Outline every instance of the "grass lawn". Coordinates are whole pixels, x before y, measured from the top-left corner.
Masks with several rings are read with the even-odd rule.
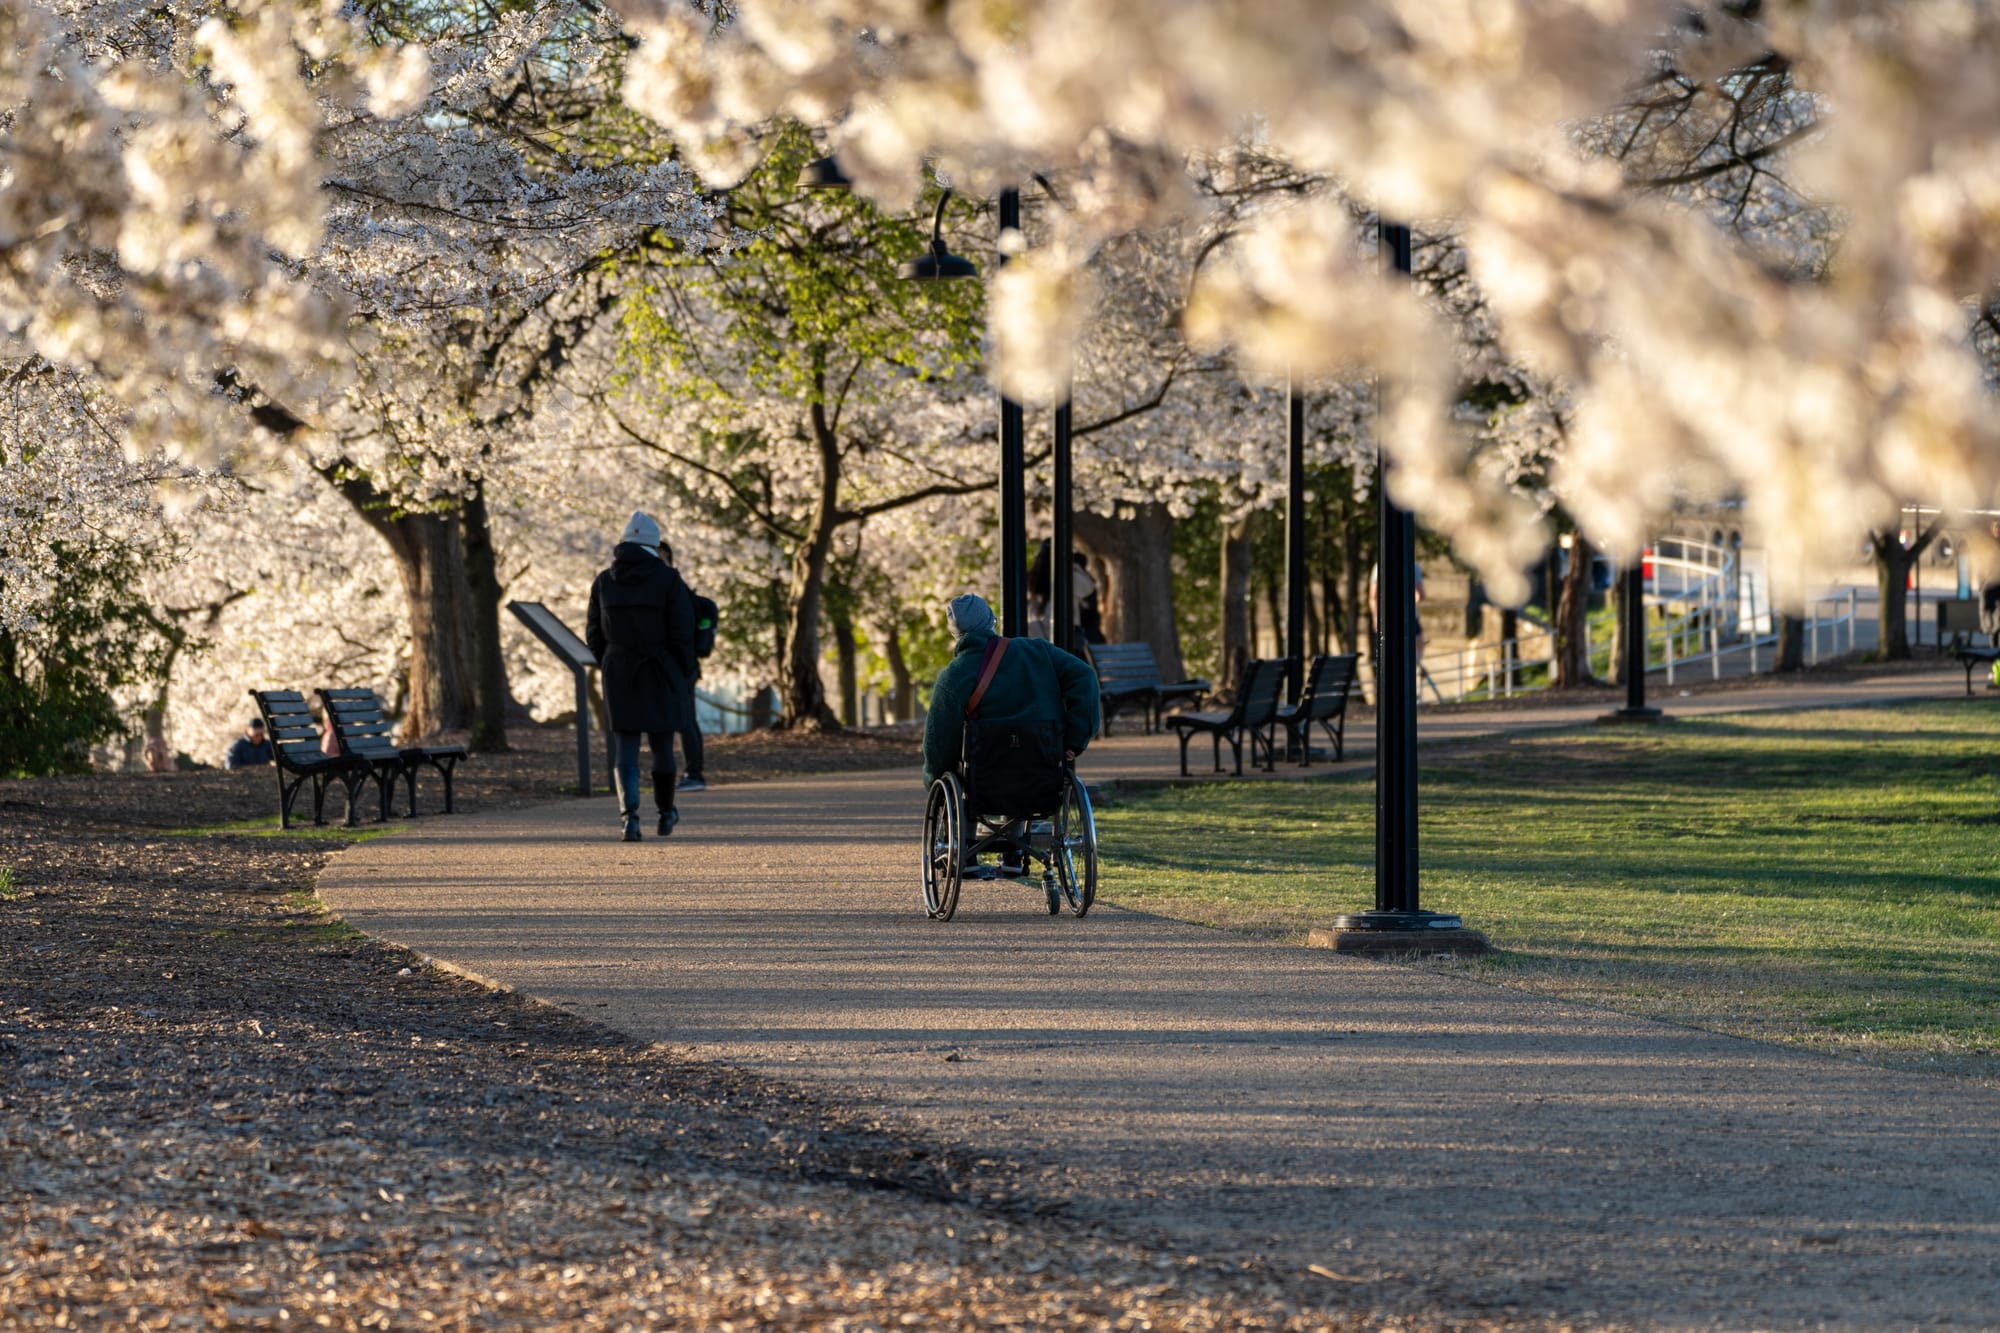
[[[1444,964],[1488,981],[1662,1019],[1892,1063],[1947,1069],[2000,1083],[2000,710],[1984,699],[1907,706],[1685,720],[1663,726],[1534,733],[1421,752],[1422,903],[1461,914],[1500,950],[1488,960]],[[1366,779],[1169,789],[1124,797],[1098,816],[1106,864],[1099,897],[1112,903],[1221,927],[1299,940],[1335,913],[1373,906],[1373,784]]]
[[[194,837],[224,835],[283,838],[325,838],[348,842],[364,842],[401,831],[407,824],[392,819],[386,823],[366,823],[351,828],[343,825],[330,815],[326,826],[314,826],[309,810],[303,816],[294,811],[292,828],[283,830],[278,814],[218,824],[162,830],[168,835]]]

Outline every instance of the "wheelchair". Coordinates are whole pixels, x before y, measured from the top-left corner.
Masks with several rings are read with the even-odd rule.
[[[929,919],[951,921],[969,865],[980,854],[999,853],[1002,863],[1020,867],[1014,877],[1030,881],[1038,864],[1049,916],[1058,915],[1065,905],[1078,919],[1086,915],[1094,901],[1098,868],[1097,835],[1088,791],[1070,763],[1063,762],[1058,780],[1046,784],[1048,809],[1032,808],[997,814],[978,810],[977,777],[968,763],[960,766],[970,780],[962,780],[958,772],[946,773],[934,781],[928,792],[924,824],[923,897]]]

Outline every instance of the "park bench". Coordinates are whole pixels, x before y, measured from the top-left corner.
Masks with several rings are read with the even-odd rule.
[[[1101,699],[1102,733],[1108,737],[1112,718],[1120,707],[1137,701],[1145,710],[1147,734],[1159,729],[1161,717],[1169,701],[1186,699],[1197,703],[1212,687],[1206,679],[1189,679],[1171,683],[1163,682],[1154,652],[1146,642],[1118,644],[1100,643],[1087,645],[1090,662],[1098,679]]]
[[[1968,698],[1974,693],[1971,682],[1974,670],[1981,667],[1989,668],[1996,660],[2000,660],[2000,650],[1992,647],[1982,649],[1965,645],[1956,649],[1956,657],[1965,670],[1966,680],[1966,691]]]
[[[405,782],[409,816],[417,815],[416,780],[418,770],[427,765],[439,773],[444,783],[444,813],[454,813],[453,778],[456,764],[467,754],[463,746],[400,746],[391,739],[392,727],[380,698],[372,688],[330,688],[317,691],[334,726],[343,753],[357,759],[377,784],[382,820],[389,818],[393,786],[399,777]]]
[[[2000,646],[1973,647],[1973,639],[1982,633],[1980,601],[1973,598],[1941,599],[1937,604],[1937,641],[1941,653],[1949,646],[1965,671],[1967,696],[1972,696],[1972,676],[1975,668],[1988,667],[2000,658]]]
[[[1344,722],[1348,701],[1356,686],[1358,656],[1347,655],[1318,655],[1313,658],[1302,696],[1297,704],[1279,707],[1276,720],[1299,750],[1301,766],[1309,766],[1311,753],[1311,728],[1317,723],[1332,740],[1335,763],[1344,759]]]
[[[365,771],[348,756],[322,754],[320,730],[301,693],[289,690],[251,690],[271,743],[280,786],[281,828],[289,830],[291,811],[301,788],[310,780],[314,796],[313,815],[315,825],[324,825],[324,801],[330,782],[339,782],[346,796],[346,826],[354,827],[356,799],[366,779]]]
[[[1947,647],[1954,649],[1969,647],[1974,637],[1983,634],[1978,600],[1973,598],[1945,598],[1936,603],[1937,627],[1937,642],[1941,652]]]
[[[1187,748],[1194,735],[1206,733],[1213,737],[1214,771],[1222,772],[1219,755],[1220,744],[1226,739],[1233,747],[1236,777],[1243,775],[1242,747],[1246,737],[1251,747],[1252,763],[1255,767],[1259,743],[1263,744],[1266,772],[1275,770],[1275,730],[1286,663],[1286,659],[1260,659],[1249,662],[1239,683],[1233,707],[1227,711],[1185,712],[1170,716],[1165,721],[1176,729],[1180,744],[1180,775],[1188,777]]]

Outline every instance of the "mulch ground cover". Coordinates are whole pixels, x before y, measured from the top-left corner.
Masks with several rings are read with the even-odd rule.
[[[328,919],[310,892],[315,873],[347,834],[278,835],[254,824],[276,809],[269,770],[0,782],[0,1328],[516,1328],[539,1327],[868,1328],[913,1327],[1301,1328],[1374,1321],[1299,1305],[1300,1289],[1251,1267],[1221,1267],[1084,1232],[1017,1187],[1011,1166],[911,1139],[850,1108],[629,1040],[555,1008],[460,981]],[[913,740],[763,738],[714,744],[712,781],[910,762]],[[473,757],[458,788],[468,812],[552,800],[575,775],[566,732],[535,732],[514,755]]]

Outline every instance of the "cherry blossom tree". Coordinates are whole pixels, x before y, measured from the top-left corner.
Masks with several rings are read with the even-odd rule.
[[[898,263],[924,248],[918,228],[849,194],[801,191],[796,179],[811,150],[803,135],[791,130],[759,170],[729,193],[727,218],[754,239],[727,255],[664,250],[653,257],[660,273],[620,306],[626,340],[601,394],[608,420],[632,443],[654,453],[693,506],[730,515],[783,555],[786,566],[778,678],[788,722],[810,728],[838,724],[821,682],[822,621],[830,572],[843,531],[934,498],[970,495],[991,488],[992,409],[967,371],[976,353],[980,288],[968,283],[916,283],[898,276]]]
[[[1051,250],[1042,280],[996,296],[1003,382],[1054,382],[1075,321],[1013,320],[1004,307],[1080,300],[1079,267],[1102,239],[1187,214],[1186,163],[1242,136],[1398,218],[1450,220],[1513,356],[1566,387],[1575,412],[1559,483],[1581,525],[1615,553],[1627,555],[1674,496],[1738,492],[1781,566],[1832,557],[1912,491],[1961,509],[1990,501],[2000,474],[1987,382],[1967,337],[1968,303],[1984,299],[2000,265],[1992,69],[2000,19],[1991,3],[1927,0],[1891,7],[1579,0],[1373,0],[1309,19],[1293,6],[1214,5],[1190,0],[1081,0],[1059,6],[905,6],[877,0],[741,0],[724,22],[697,5],[631,3],[631,22],[645,34],[626,97],[670,127],[717,181],[740,174],[758,151],[754,129],[776,113],[823,123],[860,188],[892,205],[909,200],[925,162],[978,190],[1040,170],[1078,178],[1075,243]],[[1392,491],[1453,540],[1500,597],[1519,598],[1539,518],[1478,467],[1456,428],[1450,343],[1414,298],[1374,272],[1342,211],[1312,199],[1260,219],[1196,295],[1186,326],[1269,373],[1337,374],[1358,361],[1380,368],[1395,387],[1384,421]],[[1622,108],[1664,65],[1699,122],[1729,123],[1753,86],[1781,67],[1818,109],[1772,136],[1838,237],[1823,278],[1812,282],[1667,196],[1672,177],[1633,181],[1614,159],[1579,151],[1575,128]],[[1757,159],[1709,175],[1756,174]]]

